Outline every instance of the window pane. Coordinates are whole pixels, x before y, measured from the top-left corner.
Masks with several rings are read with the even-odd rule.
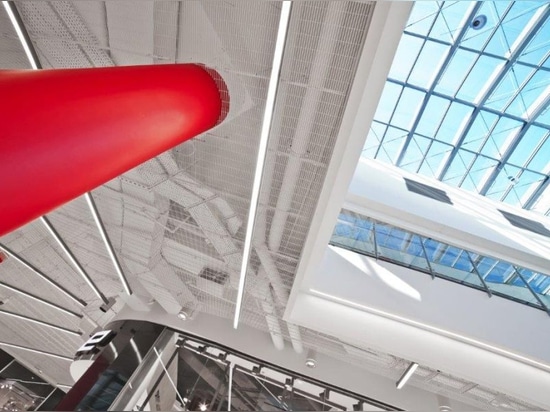
[[[428,102],[416,129],[416,133],[429,137],[435,136],[438,128],[450,104],[450,100],[445,99],[432,95],[429,98]]]
[[[462,144],[463,147],[473,151],[479,151],[489,137],[490,133],[498,119],[498,116],[481,110],[476,117],[465,138]]]
[[[470,107],[453,101],[446,115],[436,136],[436,139],[440,141],[450,143],[454,142],[460,131],[464,123],[469,117],[473,109]]]
[[[388,77],[399,80],[404,81],[408,78],[409,74],[423,43],[422,39],[405,34],[404,34],[400,42]]]
[[[427,35],[437,14],[439,7],[437,3],[429,1],[431,2],[419,2],[415,3],[408,22],[405,30],[412,32],[423,35]]]
[[[474,101],[478,94],[488,86],[488,82],[499,65],[503,64],[503,60],[485,56],[480,56],[457,95],[458,98],[464,99],[470,101]]]
[[[384,89],[375,114],[374,119],[380,122],[388,123],[401,93],[402,87],[390,82],[386,82]]]
[[[390,124],[405,129],[409,130],[414,120],[423,101],[425,93],[409,88],[405,88],[403,91],[392,118]]]
[[[412,71],[409,80],[410,83],[423,87],[427,89],[431,87],[432,80],[437,73],[450,48],[449,46],[444,45],[427,40]]]
[[[435,89],[436,91],[447,94],[451,96],[455,95],[469,71],[476,61],[478,54],[458,49],[452,59]]]

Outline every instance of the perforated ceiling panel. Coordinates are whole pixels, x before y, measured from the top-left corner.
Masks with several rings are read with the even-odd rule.
[[[156,301],[169,313],[177,313],[183,308],[232,319],[235,307],[236,293],[257,151],[281,5],[276,2],[242,1],[180,2],[123,2],[21,2],[16,3],[44,67],[83,67],[184,62],[201,62],[218,70],[229,85],[232,109],[222,125],[148,162],[94,190],[92,195],[123,271],[135,295],[145,302]],[[241,322],[285,340],[297,350],[312,349],[396,379],[408,363],[402,359],[343,342],[334,337],[284,323],[282,316],[332,153],[355,72],[375,5],[367,2],[297,2],[293,5],[263,180]],[[24,299],[0,287],[0,296],[9,310],[81,331],[85,336],[96,327],[105,325],[124,304],[123,288],[84,198],[77,199],[48,215],[48,219],[105,298],[115,298],[117,303],[105,313],[99,309],[103,302],[81,276],[40,220],[0,239],[3,244],[28,261],[87,304],[84,309],[11,256],[0,265],[0,278],[6,282],[18,282],[19,287],[84,315],[78,320],[54,309],[29,306]],[[0,317],[0,327],[5,341],[71,356],[83,338],[38,326],[25,329],[23,320]],[[449,393],[483,409],[492,401],[462,393],[465,385],[427,379],[437,373],[429,370],[412,383],[432,391]],[[52,383],[69,384],[68,363],[5,348],[39,368]],[[1,25],[2,40],[13,35]]]

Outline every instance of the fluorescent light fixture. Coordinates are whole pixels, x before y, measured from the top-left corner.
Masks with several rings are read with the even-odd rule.
[[[275,48],[272,68],[268,88],[265,108],[260,138],[260,142],[252,191],[243,253],[233,327],[237,329],[244,295],[245,280],[249,262],[249,258],[252,244],[252,239],[260,193],[260,188],[267,151],[267,147],[274,109],[276,93],[278,87],[280,70],[282,65],[284,47],[286,42],[287,30],[290,18],[291,1],[283,1],[280,16]]]
[[[63,240],[59,234],[52,225],[48,219],[44,215],[39,219],[44,225],[53,238],[54,238],[71,262],[73,266],[85,281],[88,285],[101,300],[106,304],[110,303],[105,296],[101,292],[91,279],[89,275],[85,271]]]
[[[77,297],[44,274],[24,259],[19,256],[4,245],[0,243],[0,249],[2,250],[28,269],[30,270],[40,277],[66,296],[79,305],[83,307],[87,306],[87,303]]]
[[[75,360],[71,357],[66,356],[53,353],[37,349],[27,347],[15,344],[4,342],[0,342],[0,346],[10,347],[11,348],[25,350],[30,352],[44,355],[57,358],[64,360],[71,361]]]
[[[15,30],[20,41],[33,70],[37,70],[38,66],[34,56],[31,49],[30,45],[27,40],[26,36],[25,36],[17,18],[16,17],[11,5],[9,1],[1,1],[4,7]]]
[[[401,389],[407,382],[414,373],[418,367],[418,363],[412,362],[401,377],[397,382],[396,385],[397,389]]]
[[[421,329],[436,333],[443,336],[454,339],[460,342],[467,343],[487,350],[525,363],[542,369],[546,371],[550,371],[550,365],[545,363],[540,362],[498,347],[456,333],[397,315],[364,305],[342,298],[337,297],[311,288],[310,292],[314,295],[325,298],[332,301],[341,303],[347,306],[353,307],[370,313],[379,315],[398,322],[417,327]]]
[[[69,329],[53,324],[33,318],[4,310],[0,310],[0,315],[4,315],[20,319],[34,323],[43,326],[58,330],[73,335],[80,336],[83,334],[79,331],[76,331]]]
[[[97,227],[113,264],[125,291],[128,295],[132,295],[132,291],[128,282],[123,272],[119,262],[116,256],[112,245],[108,237],[103,223],[100,218],[94,201],[90,193],[85,193],[85,197]]]
[[[63,312],[74,317],[80,318],[84,317],[82,315],[65,308],[34,295],[22,290],[18,288],[7,284],[0,281],[0,286],[15,292],[35,301],[41,303],[59,311]]]

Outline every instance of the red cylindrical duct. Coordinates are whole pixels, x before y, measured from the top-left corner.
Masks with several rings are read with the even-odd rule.
[[[228,109],[227,89],[219,76],[213,71],[198,65],[187,64],[183,65],[168,65],[28,71],[0,71],[0,236],[48,212],[174,146],[210,129],[223,119]]]

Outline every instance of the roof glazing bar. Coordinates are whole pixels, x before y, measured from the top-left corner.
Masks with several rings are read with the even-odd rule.
[[[452,102],[456,102],[461,104],[475,109],[477,105],[469,101],[455,97],[450,96],[446,94],[434,91],[433,90],[432,95],[448,100]],[[522,123],[526,120],[518,116],[503,112],[487,107],[483,107],[482,111]],[[418,86],[414,85],[410,83],[391,78],[388,78],[387,81],[398,85],[403,87],[407,87],[422,92],[427,93],[428,89]],[[548,127],[545,125],[534,121],[533,125],[541,127]],[[379,123],[387,125],[387,123],[379,122]],[[396,127],[402,130],[407,131],[398,127]]]
[[[550,185],[550,176],[546,176],[545,178],[525,203],[524,206],[525,209],[532,209],[536,202],[542,195]]]
[[[459,138],[456,142],[445,163],[442,167],[436,179],[443,180],[467,135],[480,111],[485,109],[484,105],[501,82],[509,72],[517,60],[535,36],[540,28],[550,15],[550,5],[547,5],[542,11],[533,17],[532,22],[528,27],[523,36],[520,36],[522,42],[514,44],[513,50],[505,64],[501,66],[491,80],[491,82],[477,99],[474,105],[474,110],[471,114]],[[485,184],[491,186],[492,180],[488,179]],[[496,114],[500,116],[503,113],[497,111]],[[522,118],[520,122],[526,122]]]
[[[458,48],[459,43],[464,37],[470,27],[468,23],[470,21],[474,18],[481,7],[482,3],[481,2],[477,2],[472,5],[466,18],[464,19],[462,27],[455,40],[448,52],[435,77],[431,82],[430,88],[427,90],[418,113],[404,143],[401,148],[400,152],[395,163],[399,167],[403,160],[408,148],[422,117],[422,115],[426,108],[431,95],[455,54]]]
[[[497,166],[494,168],[482,187],[479,192],[482,195],[486,195],[488,191],[500,172],[506,164],[529,129],[533,125],[534,121],[544,110],[550,102],[550,91],[544,98],[535,111],[529,121],[525,122],[521,128],[516,134],[508,145]]]
[[[535,298],[541,306],[543,308],[544,308],[548,315],[550,316],[550,309],[542,300],[539,295],[535,292],[531,286],[525,279],[516,266],[513,266],[514,270],[518,277],[522,280],[529,291],[533,294]]]

